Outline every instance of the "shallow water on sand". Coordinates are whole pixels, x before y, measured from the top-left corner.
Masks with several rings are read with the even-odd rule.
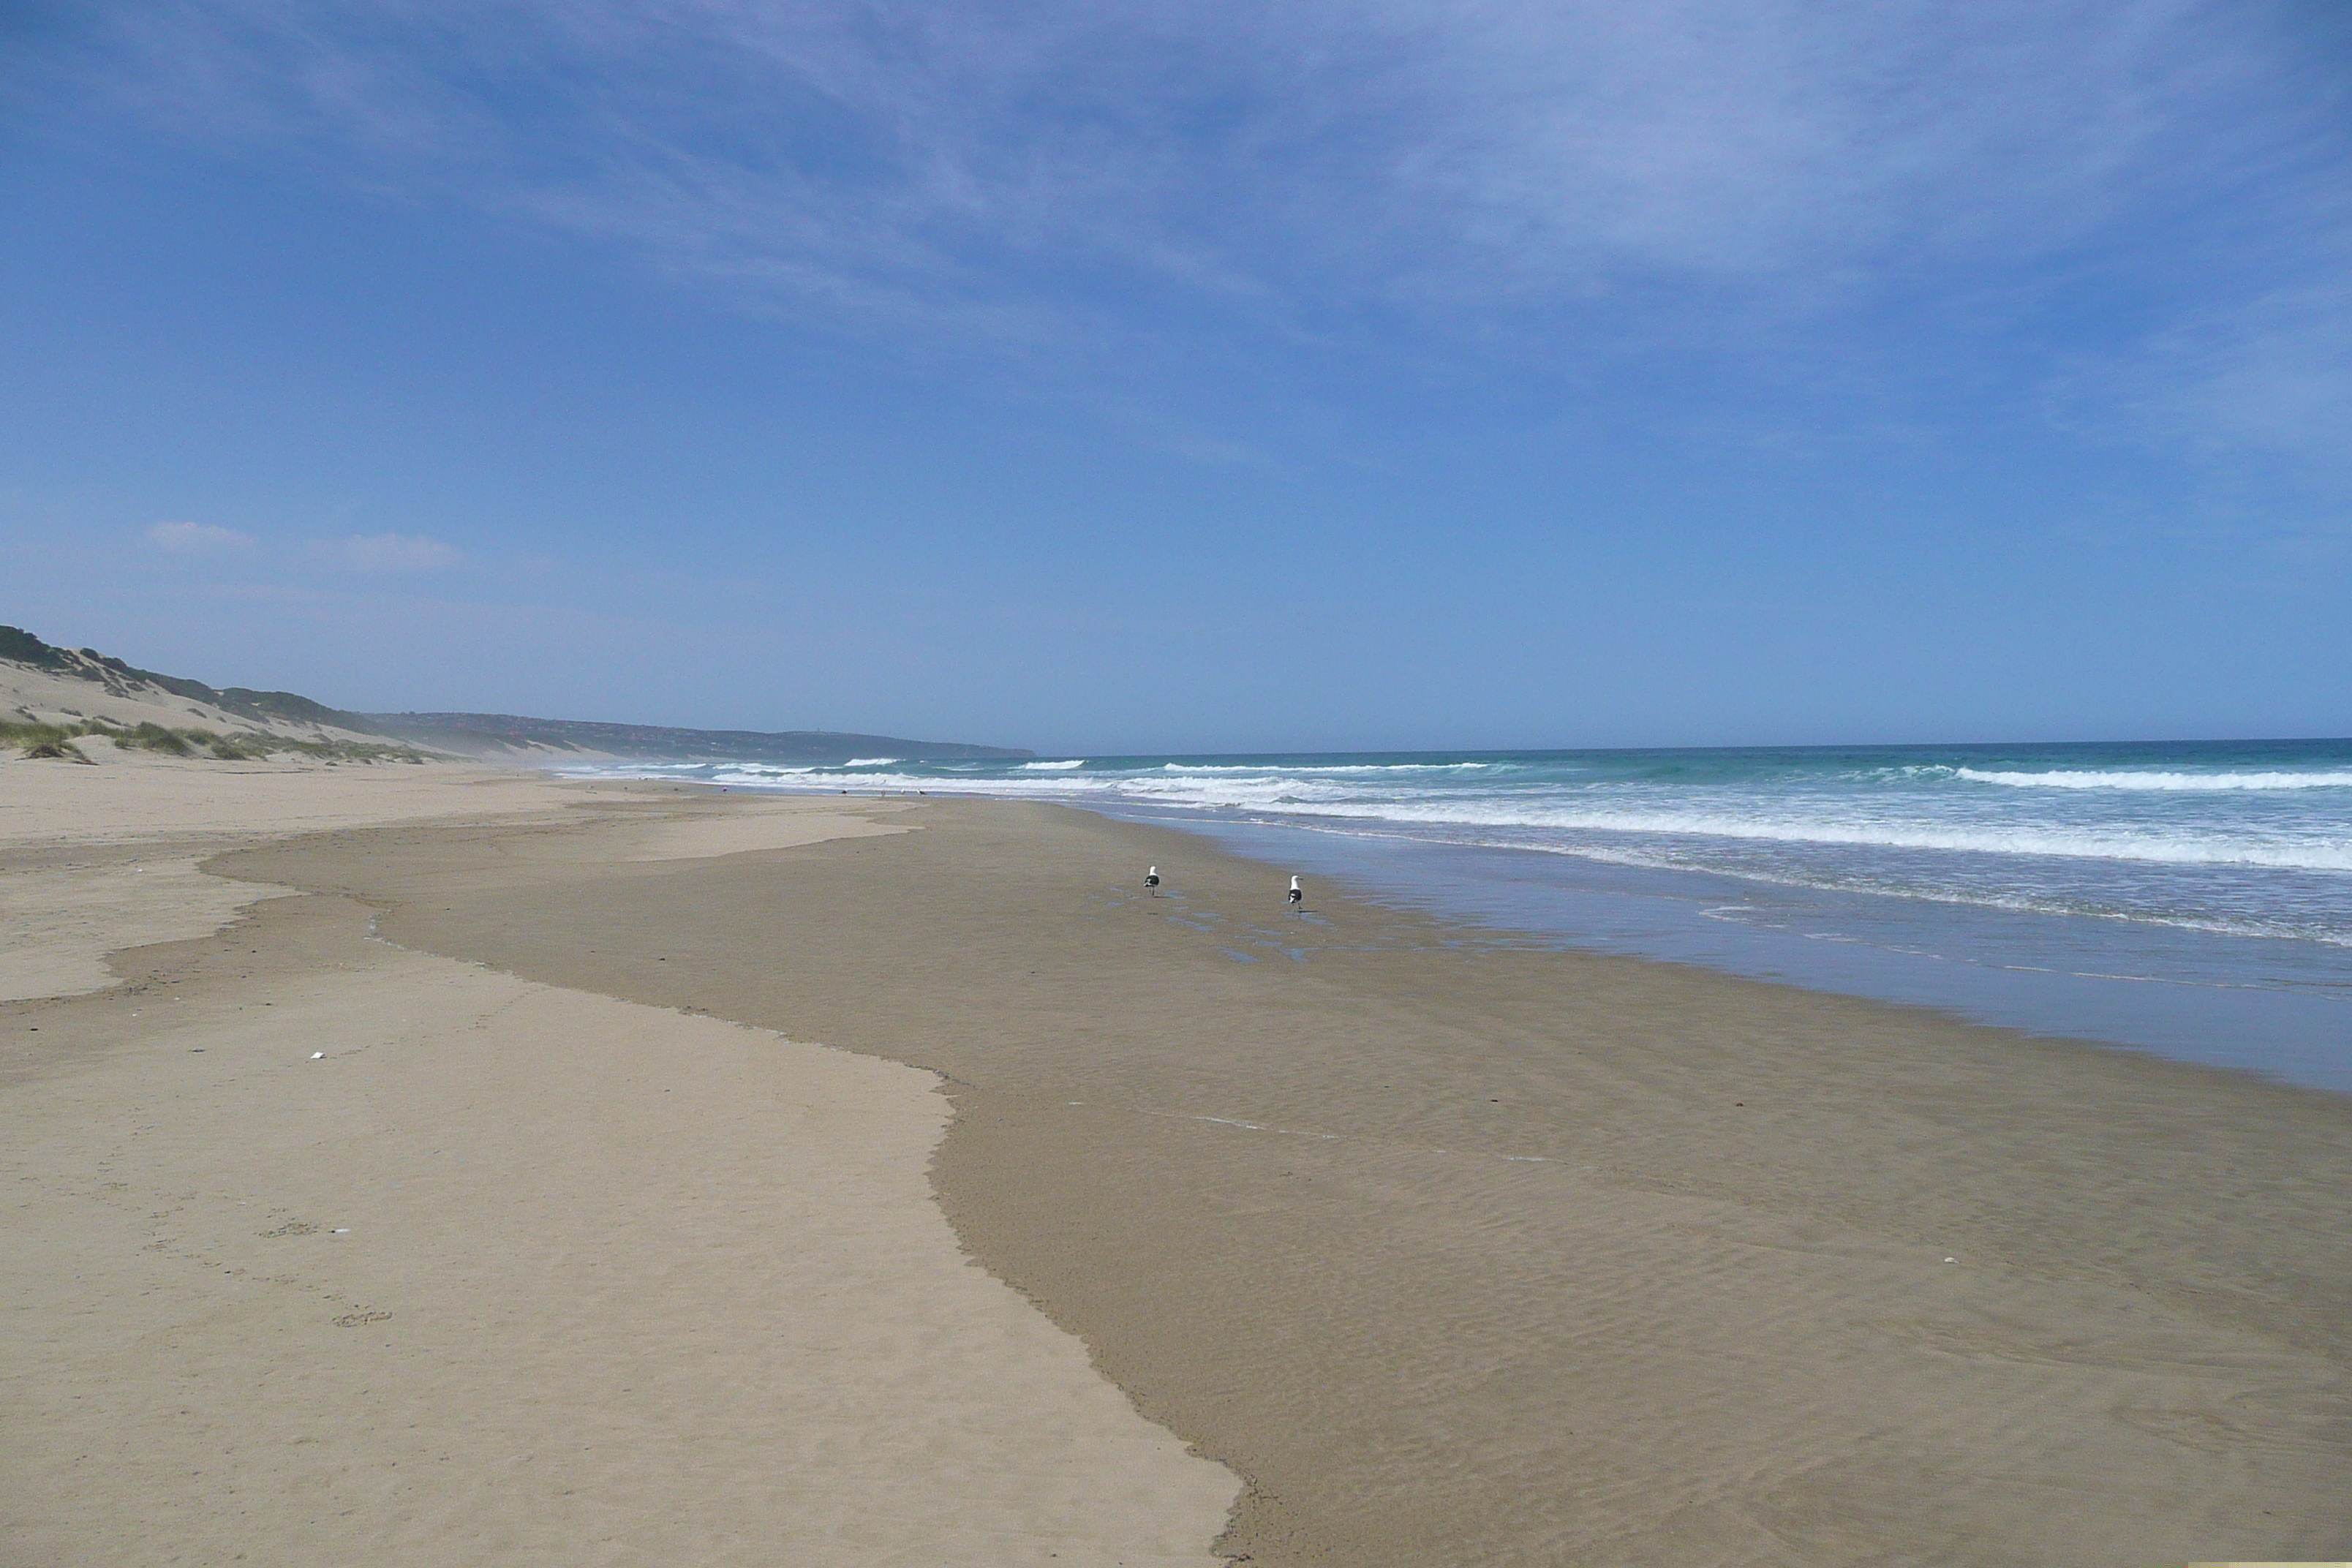
[[[1914,905],[1903,900],[1769,886],[1693,873],[1634,868],[1513,850],[1340,836],[1256,823],[1187,823],[1236,852],[1314,874],[1343,878],[1388,902],[1544,937],[1567,946],[1685,963],[1816,989],[1945,1009],[1979,1022],[2153,1051],[2178,1059],[2261,1073],[2306,1086],[2352,1092],[2352,1001],[2344,984],[2278,984],[2245,978],[2277,962],[2272,953],[2230,953],[2229,944],[2262,941],[2147,927],[2083,941],[2074,920],[2027,912]]]

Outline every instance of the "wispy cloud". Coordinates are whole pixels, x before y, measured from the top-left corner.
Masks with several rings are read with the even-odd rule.
[[[2152,387],[2147,411],[2156,433],[2210,446],[2265,448],[2297,454],[2324,463],[2341,479],[2352,480],[2352,273],[2339,273],[2330,283],[2284,288],[2246,303],[2194,318],[2169,330],[2149,346],[2154,365],[2142,369],[2142,383]]]
[[[1157,6],[1097,3],[945,8],[845,0],[360,5],[197,0],[121,24],[147,65],[131,89],[185,123],[242,135],[338,142],[385,160],[415,162],[555,220],[629,234],[675,265],[714,268],[826,300],[893,286],[1011,292],[998,268],[1019,257],[1064,281],[1106,261],[1211,288],[1265,289],[1311,267],[1318,287],[1580,287],[1630,270],[1738,276],[1865,263],[1898,248],[1978,258],[2069,244],[2130,205],[2196,195],[2258,154],[2312,136],[2331,106],[2285,95],[2292,44],[2251,7],[2193,0],[2000,0],[1963,8],[1910,3],[1676,0],[1632,8],[1600,2]]]
[[[189,521],[163,521],[147,530],[147,537],[157,547],[171,553],[182,555],[205,555],[252,547],[256,542],[252,535],[226,527]]]
[[[2136,340],[2085,356],[2052,379],[2052,401],[2061,421],[2112,439],[2124,439],[2186,457],[2286,457],[2341,498],[2352,494],[2352,243],[2314,246],[2310,261],[2268,289],[2199,300]]]
[[[430,571],[448,566],[463,559],[462,552],[449,544],[424,536],[388,533],[320,542],[314,548],[334,563],[350,569],[362,572],[409,573]]]
[[[625,242],[663,271],[729,289],[750,308],[898,341],[1120,342],[1200,310],[1307,337],[1372,312],[1501,342],[1528,310],[1599,331],[1722,334],[1730,323],[1907,308],[1947,319],[2141,249],[2197,251],[2192,295],[2149,284],[2138,320],[2113,329],[2149,342],[2299,284],[2274,274],[2352,169],[2346,64],[2295,35],[2292,11],[2233,0],[1664,0],[1634,7],[1602,0],[1310,0],[1276,8],[1223,0],[1174,8],[1109,0],[936,7],[881,0],[503,0],[484,4],[185,0],[117,13],[108,89],[187,129],[446,191],[524,219]]]

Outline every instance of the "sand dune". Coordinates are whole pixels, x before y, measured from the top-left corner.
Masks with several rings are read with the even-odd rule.
[[[55,723],[98,720],[123,728],[150,723],[174,729],[203,728],[224,733],[254,732],[301,739],[381,742],[383,736],[339,726],[231,710],[210,701],[176,693],[141,677],[109,668],[85,654],[58,649],[68,668],[47,670],[11,658],[0,658],[0,720]]]

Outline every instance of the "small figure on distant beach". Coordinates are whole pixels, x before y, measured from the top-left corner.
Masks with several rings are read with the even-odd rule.
[[[1294,911],[1303,908],[1303,891],[1298,875],[1293,875],[1290,879],[1289,886],[1286,896],[1286,903]]]
[[[1144,880],[1144,884],[1151,896],[1156,898],[1161,879],[1155,865],[1149,868]]]

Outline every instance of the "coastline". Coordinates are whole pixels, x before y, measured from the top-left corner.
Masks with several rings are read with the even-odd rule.
[[[1318,881],[1342,880],[1397,905],[1585,951],[1623,953],[1916,1007],[2055,1038],[2085,1039],[2351,1093],[2352,890],[2343,825],[2352,793],[2352,741],[1098,757],[993,765],[872,759],[835,768],[713,763],[611,764],[580,771],[788,794],[882,791],[1035,800],[1181,828]]]
[[[224,872],[365,898],[393,941],[540,982],[712,1016],[944,1072],[957,1113],[933,1165],[936,1189],[965,1247],[1085,1344],[1141,1411],[1248,1482],[1223,1552],[1261,1563],[2095,1561],[2339,1555],[2352,1521],[2343,1500],[2352,1110],[2341,1096],[1633,958],[1564,952],[1327,893],[1297,921],[1263,896],[1268,870],[1176,833],[1029,804],[891,800],[892,820],[920,831],[667,865],[624,866],[593,849],[526,864],[483,827],[344,831],[226,858]],[[1146,901],[1133,883],[1146,860],[1160,863],[1171,898]]]
[[[2004,916],[2000,952],[1969,952],[1965,943],[1918,944],[1882,931],[1861,933],[1826,909],[1759,908],[1759,889],[1697,872],[1627,869],[1524,848],[1359,837],[1286,825],[1173,820],[1122,812],[1117,818],[1177,826],[1257,860],[1277,860],[1318,879],[1343,881],[1388,904],[1580,951],[1620,954],[1943,1014],[1969,1022],[2253,1074],[2305,1087],[2352,1094],[2352,1018],[2342,986],[2289,990],[2220,978],[2194,942],[2142,952],[2120,970],[2087,967],[2059,916]]]

